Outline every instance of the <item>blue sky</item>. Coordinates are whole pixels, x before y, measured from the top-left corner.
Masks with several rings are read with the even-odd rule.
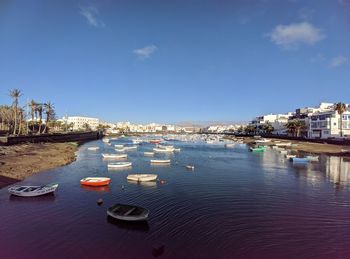
[[[201,1],[197,0],[175,1],[106,1],[13,1],[1,0],[0,5],[0,104],[11,104],[7,90],[18,87],[23,91],[22,104],[28,99],[53,102],[59,117],[65,114],[95,116],[108,121],[157,122],[202,121],[246,121],[259,114],[288,112],[300,107],[317,105],[320,101],[337,102],[350,102],[350,0],[311,0]]]

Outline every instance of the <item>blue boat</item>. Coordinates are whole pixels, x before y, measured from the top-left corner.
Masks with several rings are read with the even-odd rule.
[[[295,157],[291,158],[292,162],[295,163],[307,163],[310,161],[306,158],[300,158]]]

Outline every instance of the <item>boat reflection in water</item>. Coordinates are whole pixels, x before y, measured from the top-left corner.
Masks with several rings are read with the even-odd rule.
[[[104,192],[108,192],[110,191],[110,187],[108,186],[97,186],[95,187],[91,186],[81,185],[81,188],[86,190],[89,191]]]
[[[328,179],[335,184],[340,185],[345,185],[350,183],[350,163],[348,159],[343,157],[342,157],[331,156],[326,158],[326,169],[325,167],[326,174]]]
[[[107,222],[118,227],[118,228],[131,231],[148,232],[150,228],[149,229],[149,225],[147,221],[143,221],[129,222],[118,220],[109,216],[107,216]]]
[[[55,194],[53,193],[49,193],[44,195],[32,197],[24,197],[12,195],[9,195],[9,200],[12,202],[26,202],[31,203],[29,202],[36,203],[51,202],[55,200]]]
[[[146,187],[157,187],[157,181],[149,181],[145,182],[139,181],[134,181],[128,180],[128,182],[127,180],[128,184],[138,185]]]

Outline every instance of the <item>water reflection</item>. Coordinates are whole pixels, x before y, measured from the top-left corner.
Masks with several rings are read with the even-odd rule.
[[[349,169],[350,171],[350,163],[346,161],[346,157],[344,162],[344,157],[338,157],[332,156],[326,158],[326,167],[325,169],[327,177],[330,181],[338,185],[344,185],[349,184],[350,180]]]
[[[116,226],[121,229],[133,231],[148,232],[150,228],[149,229],[149,225],[147,221],[131,222],[121,221],[116,219],[109,216],[107,216],[107,222],[111,224]]]
[[[12,202],[32,202],[36,203],[43,202],[51,202],[55,200],[55,194],[51,193],[45,195],[34,197],[22,197],[13,195],[9,195],[9,200]]]
[[[81,185],[81,188],[86,190],[89,191],[104,192],[108,192],[110,191],[110,187],[108,186],[97,186],[95,187],[91,186]]]
[[[132,181],[128,180],[128,184],[138,185],[146,187],[157,187],[157,183],[156,181],[140,182],[136,181]]]

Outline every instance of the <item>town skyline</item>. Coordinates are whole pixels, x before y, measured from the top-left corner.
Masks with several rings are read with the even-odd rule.
[[[294,106],[305,106],[322,102],[337,102],[350,94],[349,83],[350,32],[347,25],[350,14],[350,5],[345,1],[296,1],[255,1],[248,2],[240,1],[230,1],[223,3],[204,0],[200,6],[196,1],[178,1],[170,4],[159,1],[139,2],[115,2],[105,1],[80,3],[76,1],[48,3],[44,1],[33,1],[29,3],[3,2],[1,7],[0,54],[1,84],[0,103],[9,104],[7,89],[18,88],[25,92],[24,99],[53,100],[57,108],[57,115],[76,114],[97,117],[107,121],[113,120],[142,122],[153,121],[166,122],[189,121],[246,121],[260,113],[265,114],[277,111],[285,112],[293,110]]]

